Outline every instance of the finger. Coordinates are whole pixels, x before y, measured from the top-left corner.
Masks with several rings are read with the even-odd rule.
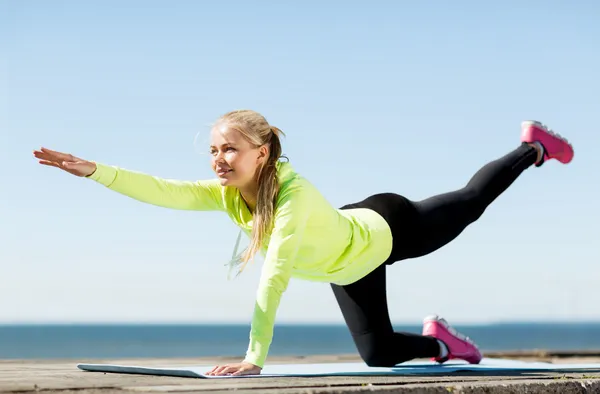
[[[50,166],[54,167],[61,168],[61,166],[55,162],[46,160],[39,160],[39,163],[43,165]]]
[[[75,161],[76,158],[70,154],[68,154],[56,151],[46,148],[42,147],[41,150],[42,152],[47,154],[51,157],[64,161]]]
[[[40,147],[40,152],[50,157],[59,157],[63,156],[64,158],[65,154],[64,153],[53,150],[44,147]]]
[[[42,164],[54,166],[63,169],[76,169],[78,163],[68,162],[64,161],[62,162],[58,162],[51,160],[43,160],[43,159],[38,161]]]
[[[221,375],[227,374],[228,373],[235,369],[235,367],[231,366],[225,366],[219,370],[218,373]]]
[[[48,148],[42,147],[41,146],[40,151],[41,151],[45,153],[56,155],[64,154],[61,152],[59,152]]]
[[[211,370],[209,371],[209,375],[217,375],[219,374],[221,370],[225,368],[225,366],[216,366]]]
[[[217,369],[218,368],[220,367],[218,366],[216,366],[214,367],[205,373],[208,375],[210,375],[214,373]]]
[[[236,367],[234,366],[225,366],[216,372],[216,375],[223,376],[221,375],[226,375],[236,371]]]
[[[34,151],[34,155],[36,158],[45,160],[58,162],[62,161],[58,156],[48,153],[40,151]]]
[[[35,150],[33,153],[35,157],[39,159],[50,160],[52,156],[48,154],[41,151],[39,151]]]

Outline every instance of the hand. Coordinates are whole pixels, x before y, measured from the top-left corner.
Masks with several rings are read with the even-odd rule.
[[[56,167],[76,176],[85,177],[94,173],[96,169],[96,165],[95,163],[78,158],[72,155],[55,151],[43,147],[39,150],[34,150],[34,156],[39,159],[39,163],[44,165]]]
[[[243,362],[241,363],[228,364],[223,366],[216,366],[211,370],[206,373],[207,376],[215,376],[230,375],[234,376],[247,375],[257,375],[261,373],[262,368],[250,363]]]

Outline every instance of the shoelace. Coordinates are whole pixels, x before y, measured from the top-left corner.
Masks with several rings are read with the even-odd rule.
[[[456,329],[449,325],[445,319],[442,319],[445,325],[449,332],[461,339],[466,341],[472,345],[476,347],[475,343],[474,342],[470,337],[463,334],[459,333]]]
[[[549,134],[562,140],[566,143],[570,145],[571,145],[567,138],[564,137],[560,134],[556,132],[552,129],[546,125],[542,123],[540,123],[542,127],[544,127]]]

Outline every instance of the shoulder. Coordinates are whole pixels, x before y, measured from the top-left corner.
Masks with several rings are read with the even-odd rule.
[[[279,162],[277,166],[279,170],[277,170],[279,186],[279,191],[277,203],[279,205],[284,202],[292,199],[297,200],[303,200],[310,199],[310,194],[316,191],[312,185],[300,174],[296,172],[289,162]]]
[[[293,169],[290,163],[284,163],[280,162],[278,165],[278,171],[279,191],[275,208],[275,220],[281,222],[289,222],[293,223],[298,221],[303,222],[310,216],[314,208],[312,203],[318,195],[318,191],[302,176]]]

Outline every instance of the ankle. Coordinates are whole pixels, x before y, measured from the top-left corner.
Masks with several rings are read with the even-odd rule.
[[[544,149],[543,145],[539,142],[537,141],[535,141],[531,143],[528,143],[528,145],[535,148],[537,153],[535,164],[539,164],[543,160],[544,156]]]
[[[442,358],[442,359],[447,357],[449,353],[449,350],[446,344],[442,341],[438,339],[438,343],[440,350],[439,356],[437,357]]]

